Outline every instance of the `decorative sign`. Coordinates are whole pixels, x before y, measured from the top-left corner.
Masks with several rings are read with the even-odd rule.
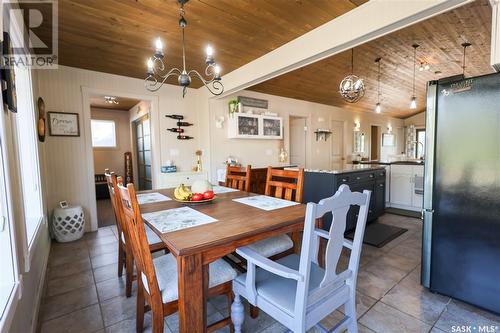
[[[77,137],[80,136],[79,125],[79,118],[77,113],[48,112],[49,135],[54,136],[73,136]]]
[[[248,97],[242,96],[238,96],[238,100],[243,106],[259,108],[266,109],[268,109],[268,101],[266,100]]]

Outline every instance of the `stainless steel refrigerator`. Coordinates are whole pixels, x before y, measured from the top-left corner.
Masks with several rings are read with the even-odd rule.
[[[500,313],[500,73],[465,79],[432,82],[428,83],[426,125],[426,152],[424,194],[424,216],[422,262],[422,284],[431,290],[469,303],[496,313]]]

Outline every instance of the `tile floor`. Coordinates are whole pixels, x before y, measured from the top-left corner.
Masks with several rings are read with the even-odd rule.
[[[435,333],[452,332],[452,325],[489,325],[500,328],[500,317],[446,297],[431,293],[419,285],[421,224],[420,220],[389,214],[381,216],[381,222],[408,228],[407,232],[380,249],[369,246],[364,246],[358,280],[358,299],[357,304],[359,332],[395,333],[430,332]],[[94,233],[87,234],[79,241],[66,244],[53,243],[51,250],[44,297],[39,317],[40,333],[72,332],[76,333],[109,332],[126,333],[135,331],[135,297],[127,299],[124,295],[124,277],[118,278],[116,273],[117,249],[116,227],[105,227]],[[244,332],[257,333],[284,332],[285,328],[261,311],[261,316],[254,320],[248,317],[245,321]],[[228,312],[225,298],[210,299],[208,306],[209,322],[218,320]],[[178,332],[178,318],[175,314],[166,318],[165,332]],[[323,325],[328,328],[332,327],[342,315],[338,310],[323,320]],[[145,331],[151,331],[149,315],[145,321]],[[347,262],[343,256],[341,264]]]

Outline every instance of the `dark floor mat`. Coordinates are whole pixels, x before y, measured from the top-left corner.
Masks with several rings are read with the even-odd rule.
[[[374,222],[366,226],[364,238],[363,243],[371,245],[380,248],[404,233],[409,230],[381,223]],[[354,236],[354,230],[346,235],[347,238],[352,240]]]
[[[415,218],[421,218],[421,213],[419,212],[402,209],[389,207],[385,209],[386,214],[387,213],[389,213],[397,215]]]

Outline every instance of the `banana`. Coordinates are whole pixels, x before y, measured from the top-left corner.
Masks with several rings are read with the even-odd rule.
[[[174,192],[175,197],[179,200],[186,201],[190,200],[192,193],[184,184],[182,184],[176,188]]]

